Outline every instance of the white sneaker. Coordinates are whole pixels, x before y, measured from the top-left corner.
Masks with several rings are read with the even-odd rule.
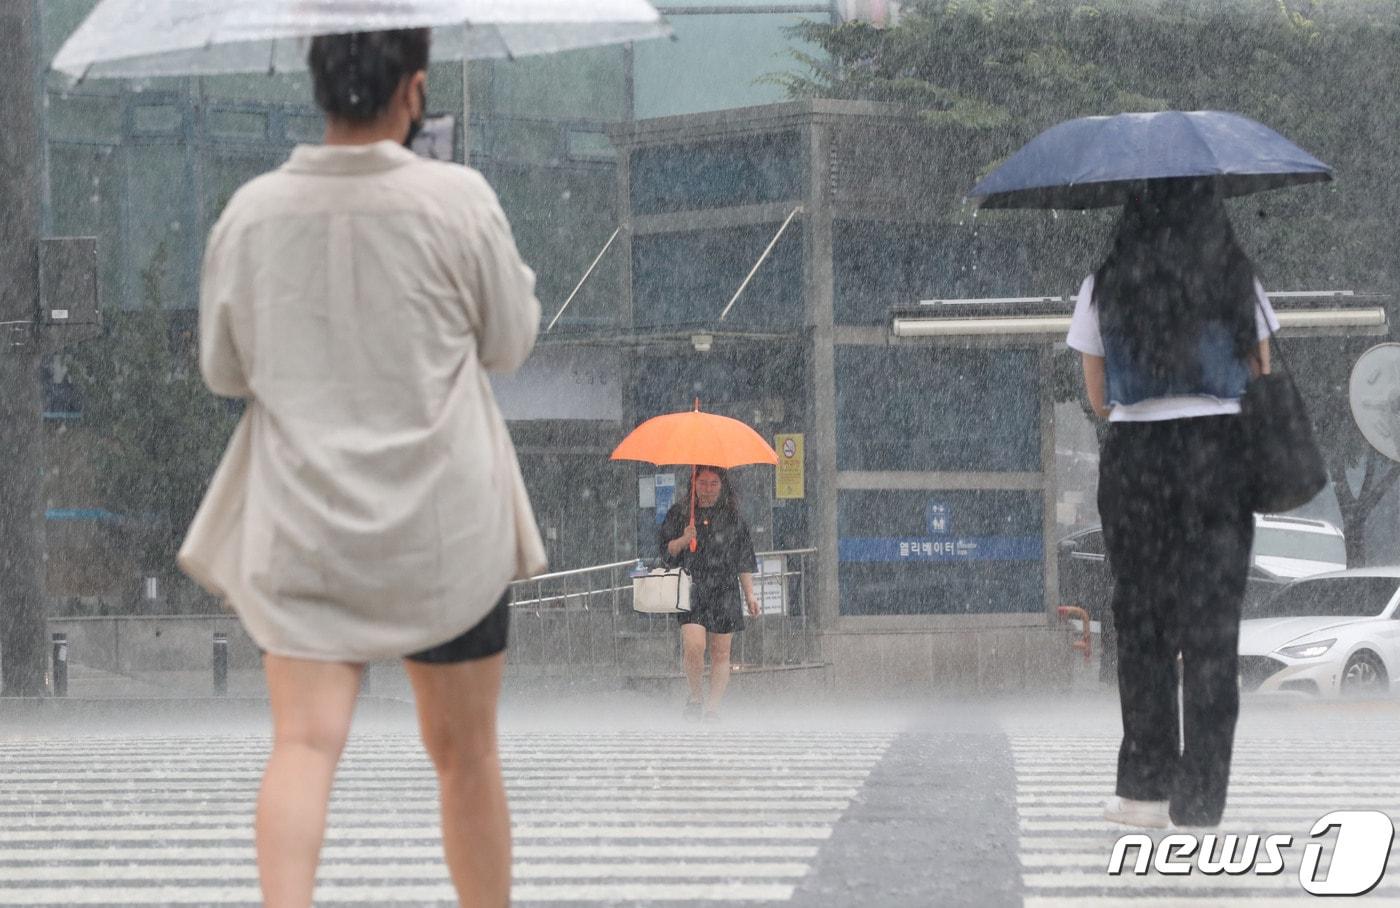
[[[1149,828],[1166,829],[1170,824],[1168,809],[1169,801],[1143,801],[1120,797],[1107,802],[1103,817],[1108,821],[1124,825]]]

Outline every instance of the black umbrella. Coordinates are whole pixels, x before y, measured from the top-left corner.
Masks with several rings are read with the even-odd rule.
[[[1144,181],[1184,178],[1210,179],[1223,196],[1238,196],[1291,185],[1332,180],[1332,169],[1268,127],[1240,115],[1214,111],[1166,111],[1080,118],[1055,125],[1030,141],[972,189],[968,196],[979,198],[982,208],[1047,208],[1084,209],[1123,205],[1130,193],[1140,190]]]

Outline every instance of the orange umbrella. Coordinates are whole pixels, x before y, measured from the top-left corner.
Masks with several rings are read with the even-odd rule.
[[[693,465],[690,498],[691,525],[694,525],[695,495],[694,481],[695,465],[710,465],[726,469],[749,464],[777,464],[777,454],[762,436],[741,421],[714,414],[700,412],[698,399],[693,410],[654,417],[637,427],[612,452],[611,459],[640,461],[659,465]]]

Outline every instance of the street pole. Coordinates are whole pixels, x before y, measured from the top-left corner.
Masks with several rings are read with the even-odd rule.
[[[34,0],[11,0],[0,5],[0,35],[5,35],[3,64],[0,68],[0,237],[0,696],[43,696],[47,658],[46,612],[42,590],[42,399],[39,382],[40,338],[36,318],[38,307],[38,246],[41,216],[40,141],[36,91],[36,21]]]

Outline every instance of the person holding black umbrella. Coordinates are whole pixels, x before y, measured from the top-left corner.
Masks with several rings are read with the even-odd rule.
[[[1055,125],[1030,141],[969,191],[986,208],[1087,209],[1122,205],[1123,211],[1110,254],[1080,288],[1067,342],[1082,354],[1085,387],[1094,412],[1110,422],[1101,452],[1098,498],[1111,574],[1123,729],[1115,798],[1104,812],[1110,821],[1151,827],[1217,825],[1224,811],[1238,708],[1237,639],[1253,533],[1253,510],[1287,510],[1311,498],[1326,482],[1301,399],[1290,379],[1269,373],[1269,340],[1278,321],[1227,216],[1222,199],[1290,186],[1331,181],[1332,169],[1270,128],[1238,114],[1216,111],[1159,111],[1078,118]],[[1176,667],[1182,665],[1179,729]]]
[[[1247,255],[1237,241],[1217,189],[1208,179],[1146,181],[1127,199],[1110,254],[1080,288],[1067,344],[1081,353],[1086,391],[1095,413],[1110,421],[1101,453],[1098,502],[1113,585],[1112,610],[1118,633],[1119,683],[1124,734],[1119,754],[1116,795],[1104,814],[1111,821],[1148,827],[1217,825],[1224,809],[1239,700],[1237,681],[1238,629],[1254,531],[1240,402],[1250,378],[1269,369],[1268,338],[1277,321]],[[1181,654],[1183,730],[1178,731],[1177,654]]]

